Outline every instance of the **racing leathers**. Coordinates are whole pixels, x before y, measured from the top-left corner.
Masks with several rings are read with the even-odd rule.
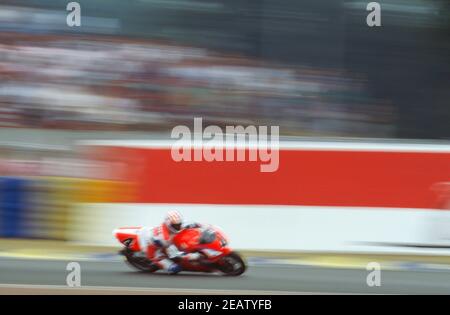
[[[154,263],[161,269],[171,273],[176,273],[182,270],[178,263],[181,260],[188,260],[190,261],[197,260],[202,256],[198,253],[186,253],[178,249],[173,243],[173,238],[176,234],[170,231],[166,224],[164,223],[156,227],[145,227],[141,229],[138,235],[138,240],[141,252],[137,254],[146,257]],[[181,229],[201,227],[201,225],[197,223],[185,225]]]

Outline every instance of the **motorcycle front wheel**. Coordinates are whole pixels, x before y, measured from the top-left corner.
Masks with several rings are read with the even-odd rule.
[[[219,264],[218,265],[218,269],[226,276],[240,276],[246,271],[247,267],[245,262],[241,256],[237,253],[233,252],[228,255],[222,258]]]

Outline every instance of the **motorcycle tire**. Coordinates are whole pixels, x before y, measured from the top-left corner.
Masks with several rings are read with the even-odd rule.
[[[237,253],[233,252],[228,255],[222,258],[219,264],[218,265],[218,269],[226,276],[240,276],[246,271],[247,267],[245,262],[241,256]]]
[[[160,269],[145,258],[138,258],[134,257],[132,252],[127,249],[124,250],[120,252],[122,253],[120,254],[124,255],[126,263],[132,267],[138,270],[143,272],[147,272],[151,273],[155,272]]]

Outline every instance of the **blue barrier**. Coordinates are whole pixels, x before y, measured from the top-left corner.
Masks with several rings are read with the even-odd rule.
[[[21,178],[0,178],[0,237],[24,237],[26,233],[23,228],[23,218],[27,209],[28,200],[27,195],[28,180]]]

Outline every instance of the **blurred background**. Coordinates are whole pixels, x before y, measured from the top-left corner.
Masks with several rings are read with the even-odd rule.
[[[279,125],[283,134],[290,135],[440,139],[450,138],[449,115],[449,1],[393,0],[382,2],[382,27],[368,27],[366,23],[366,1],[312,0],[251,1],[245,0],[179,0],[79,1],[82,11],[82,27],[66,26],[66,0],[4,0],[1,4],[0,25],[1,125],[6,127],[43,128],[74,130],[167,130],[170,126],[191,121],[194,114],[217,124],[238,123]]]
[[[346,0],[81,0],[81,27],[67,27],[67,0],[1,0],[0,9],[0,237],[67,240],[66,229],[71,204],[75,202],[114,202],[128,199],[122,183],[113,178],[107,168],[116,167],[90,159],[76,145],[78,140],[143,139],[165,138],[177,124],[192,125],[193,117],[202,117],[205,125],[278,125],[282,136],[319,141],[323,139],[390,142],[450,144],[450,35],[449,2],[445,0],[380,0],[382,27],[367,27],[366,1]],[[443,180],[438,196],[441,208],[448,208],[449,168],[442,168]]]

